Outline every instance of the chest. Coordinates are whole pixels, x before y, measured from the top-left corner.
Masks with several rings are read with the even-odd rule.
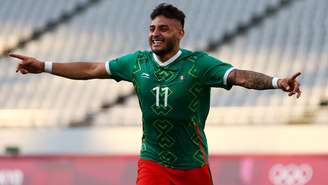
[[[164,68],[150,64],[140,65],[140,70],[134,74],[134,85],[138,96],[143,105],[147,105],[151,106],[155,105],[157,107],[165,107],[172,106],[174,107],[187,106],[201,93],[202,89],[198,80],[197,76],[192,74],[192,66],[187,63],[185,64],[177,65],[177,66],[168,68]]]

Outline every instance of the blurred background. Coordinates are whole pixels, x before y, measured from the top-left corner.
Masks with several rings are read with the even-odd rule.
[[[141,114],[132,84],[105,80],[74,81],[46,74],[34,75],[22,75],[15,73],[17,61],[6,57],[10,53],[28,55],[43,60],[59,62],[84,61],[106,61],[139,50],[149,50],[147,38],[150,19],[149,15],[156,5],[162,2],[172,3],[184,11],[186,15],[185,36],[181,47],[193,50],[204,50],[223,61],[230,63],[238,68],[252,70],[279,77],[289,76],[299,71],[303,73],[300,78],[303,94],[299,100],[278,90],[258,91],[235,87],[230,91],[212,88],[211,109],[205,129],[208,139],[213,178],[216,185],[301,185],[310,184],[323,185],[328,183],[328,178],[324,173],[328,165],[328,54],[328,0],[191,0],[187,1],[179,0],[172,1],[144,0],[1,0],[0,7],[0,185],[17,184],[32,185],[51,184],[77,184],[81,185],[106,184],[135,184],[136,168],[142,133]]]

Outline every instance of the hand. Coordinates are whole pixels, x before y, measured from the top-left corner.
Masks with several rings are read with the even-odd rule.
[[[9,56],[17,59],[21,60],[20,64],[17,65],[16,69],[16,73],[19,72],[21,72],[22,74],[35,73],[33,74],[40,73],[44,72],[44,62],[42,62],[34,58],[26,56],[15,54],[9,54]]]
[[[278,80],[278,87],[284,91],[290,93],[287,95],[291,96],[295,94],[297,94],[296,96],[298,99],[301,95],[300,84],[296,78],[302,73],[298,72],[291,77],[290,78],[286,78]]]

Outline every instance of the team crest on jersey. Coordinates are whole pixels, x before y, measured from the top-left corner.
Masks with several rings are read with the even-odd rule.
[[[180,77],[180,80],[184,80],[185,78],[182,74]]]

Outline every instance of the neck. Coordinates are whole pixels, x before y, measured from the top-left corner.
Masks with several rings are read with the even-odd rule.
[[[157,58],[161,61],[159,62],[164,62],[168,60],[174,56],[174,55],[178,53],[179,49],[180,48],[177,48],[173,50],[171,51],[173,52],[167,53],[161,56],[157,55],[156,54]]]

